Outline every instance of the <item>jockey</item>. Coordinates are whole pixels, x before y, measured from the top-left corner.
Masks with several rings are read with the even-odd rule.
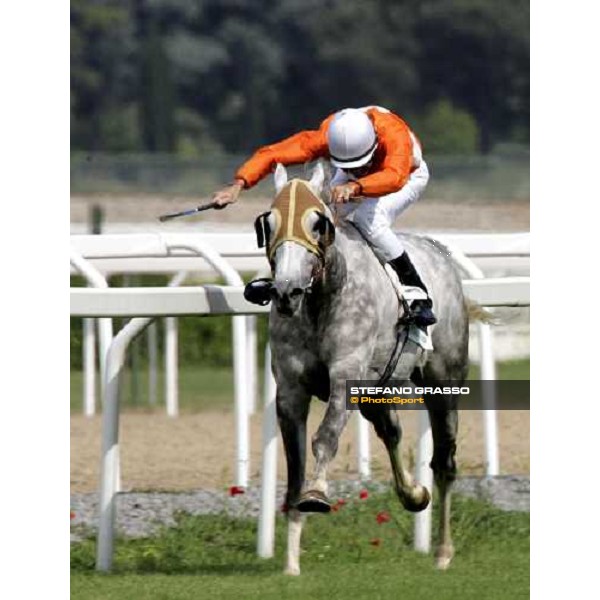
[[[249,189],[272,171],[277,163],[287,165],[308,162],[321,158],[328,158],[336,170],[331,181],[332,201],[339,217],[352,221],[372,247],[379,258],[393,267],[403,285],[420,287],[427,294],[427,298],[414,300],[410,309],[416,325],[427,326],[436,322],[428,292],[399,238],[390,229],[396,217],[421,196],[428,182],[429,172],[423,157],[419,141],[402,119],[385,108],[371,106],[358,109],[345,109],[328,116],[317,130],[302,131],[280,142],[262,147],[236,172],[234,182],[214,194],[213,200],[221,208],[236,201],[242,189]]]

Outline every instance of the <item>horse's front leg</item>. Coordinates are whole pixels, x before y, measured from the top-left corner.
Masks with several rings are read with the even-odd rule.
[[[316,463],[313,478],[306,485],[305,491],[301,495],[301,499],[298,505],[298,509],[303,512],[329,512],[331,508],[331,502],[328,497],[327,468],[337,453],[339,438],[348,420],[350,414],[346,406],[346,379],[360,379],[361,375],[358,369],[330,370],[330,396],[324,417],[317,431],[312,439],[312,448]]]
[[[297,508],[305,475],[306,445],[306,424],[310,399],[310,394],[299,388],[291,388],[287,386],[281,386],[278,390],[276,399],[277,413],[286,455],[287,473],[287,490],[285,502],[287,508],[288,534],[286,560],[284,572],[290,575],[300,575],[299,559],[301,535],[304,517]]]

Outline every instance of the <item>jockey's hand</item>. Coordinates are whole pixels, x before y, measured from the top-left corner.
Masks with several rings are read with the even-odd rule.
[[[236,202],[240,193],[244,186],[244,181],[240,179],[236,179],[233,183],[229,184],[221,189],[214,193],[212,199],[216,204],[215,209],[223,209],[228,205]]]
[[[335,203],[346,203],[350,201],[357,196],[360,190],[360,185],[355,182],[349,182],[342,185],[335,186],[332,190],[332,201]]]

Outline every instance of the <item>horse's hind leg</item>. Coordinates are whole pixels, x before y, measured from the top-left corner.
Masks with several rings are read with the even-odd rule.
[[[437,569],[447,569],[454,555],[454,549],[451,536],[450,518],[451,504],[451,489],[456,477],[456,466],[455,459],[458,418],[458,414],[452,397],[446,397],[440,407],[440,400],[435,400],[435,405],[428,404],[428,408],[432,431],[434,448],[431,464],[440,499],[439,524],[439,543],[436,550],[435,557]]]
[[[306,424],[310,399],[310,395],[300,390],[293,391],[288,389],[285,395],[278,391],[276,402],[278,419],[281,431],[286,455],[287,473],[287,490],[285,502],[287,508],[288,534],[286,561],[284,572],[291,575],[300,575],[299,559],[301,535],[304,519],[297,507],[305,475],[306,445]]]
[[[390,410],[388,406],[378,405],[365,405],[362,414],[372,423],[379,438],[383,441],[389,456],[395,483],[395,490],[404,508],[412,512],[418,512],[426,508],[430,501],[431,497],[426,487],[414,483],[412,476],[404,467],[400,451],[400,444],[402,432],[396,410]]]

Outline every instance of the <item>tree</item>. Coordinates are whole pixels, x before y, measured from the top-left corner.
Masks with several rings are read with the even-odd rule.
[[[402,0],[231,0],[71,0],[72,148],[101,151],[140,150],[194,153],[194,148],[223,148],[228,152],[243,153],[304,128],[316,127],[327,114],[342,107],[378,104],[396,111],[412,125],[423,120],[425,111],[431,111],[427,119],[460,118],[468,131],[466,112],[477,120],[479,148],[488,152],[498,140],[527,139],[529,123],[529,21],[527,0]]]
[[[154,15],[147,13],[143,7],[138,7],[138,15],[140,47],[140,84],[139,103],[141,108],[140,113],[140,120],[144,149],[153,152],[174,152],[177,141],[177,135],[175,127],[176,93],[171,71],[171,65],[165,50],[158,23]]]
[[[420,16],[417,29],[423,45],[418,63],[422,79],[421,93],[424,103],[446,97],[476,117],[480,130],[480,149],[488,153],[496,140],[510,138],[512,129],[520,127],[528,130],[529,120],[529,8],[526,0],[506,0],[502,2],[483,0],[426,0],[419,5]]]
[[[119,113],[121,119],[128,118],[125,114],[134,97],[136,71],[132,58],[134,50],[133,22],[128,8],[119,2],[87,2],[83,0],[72,0],[71,5],[71,133],[73,146],[93,150],[110,150],[114,148],[112,135],[116,130],[102,126],[107,114],[112,118]]]
[[[477,123],[469,113],[454,106],[446,98],[432,104],[425,112],[422,118],[418,119],[416,130],[426,152],[434,154],[473,154],[477,151],[479,134]]]

